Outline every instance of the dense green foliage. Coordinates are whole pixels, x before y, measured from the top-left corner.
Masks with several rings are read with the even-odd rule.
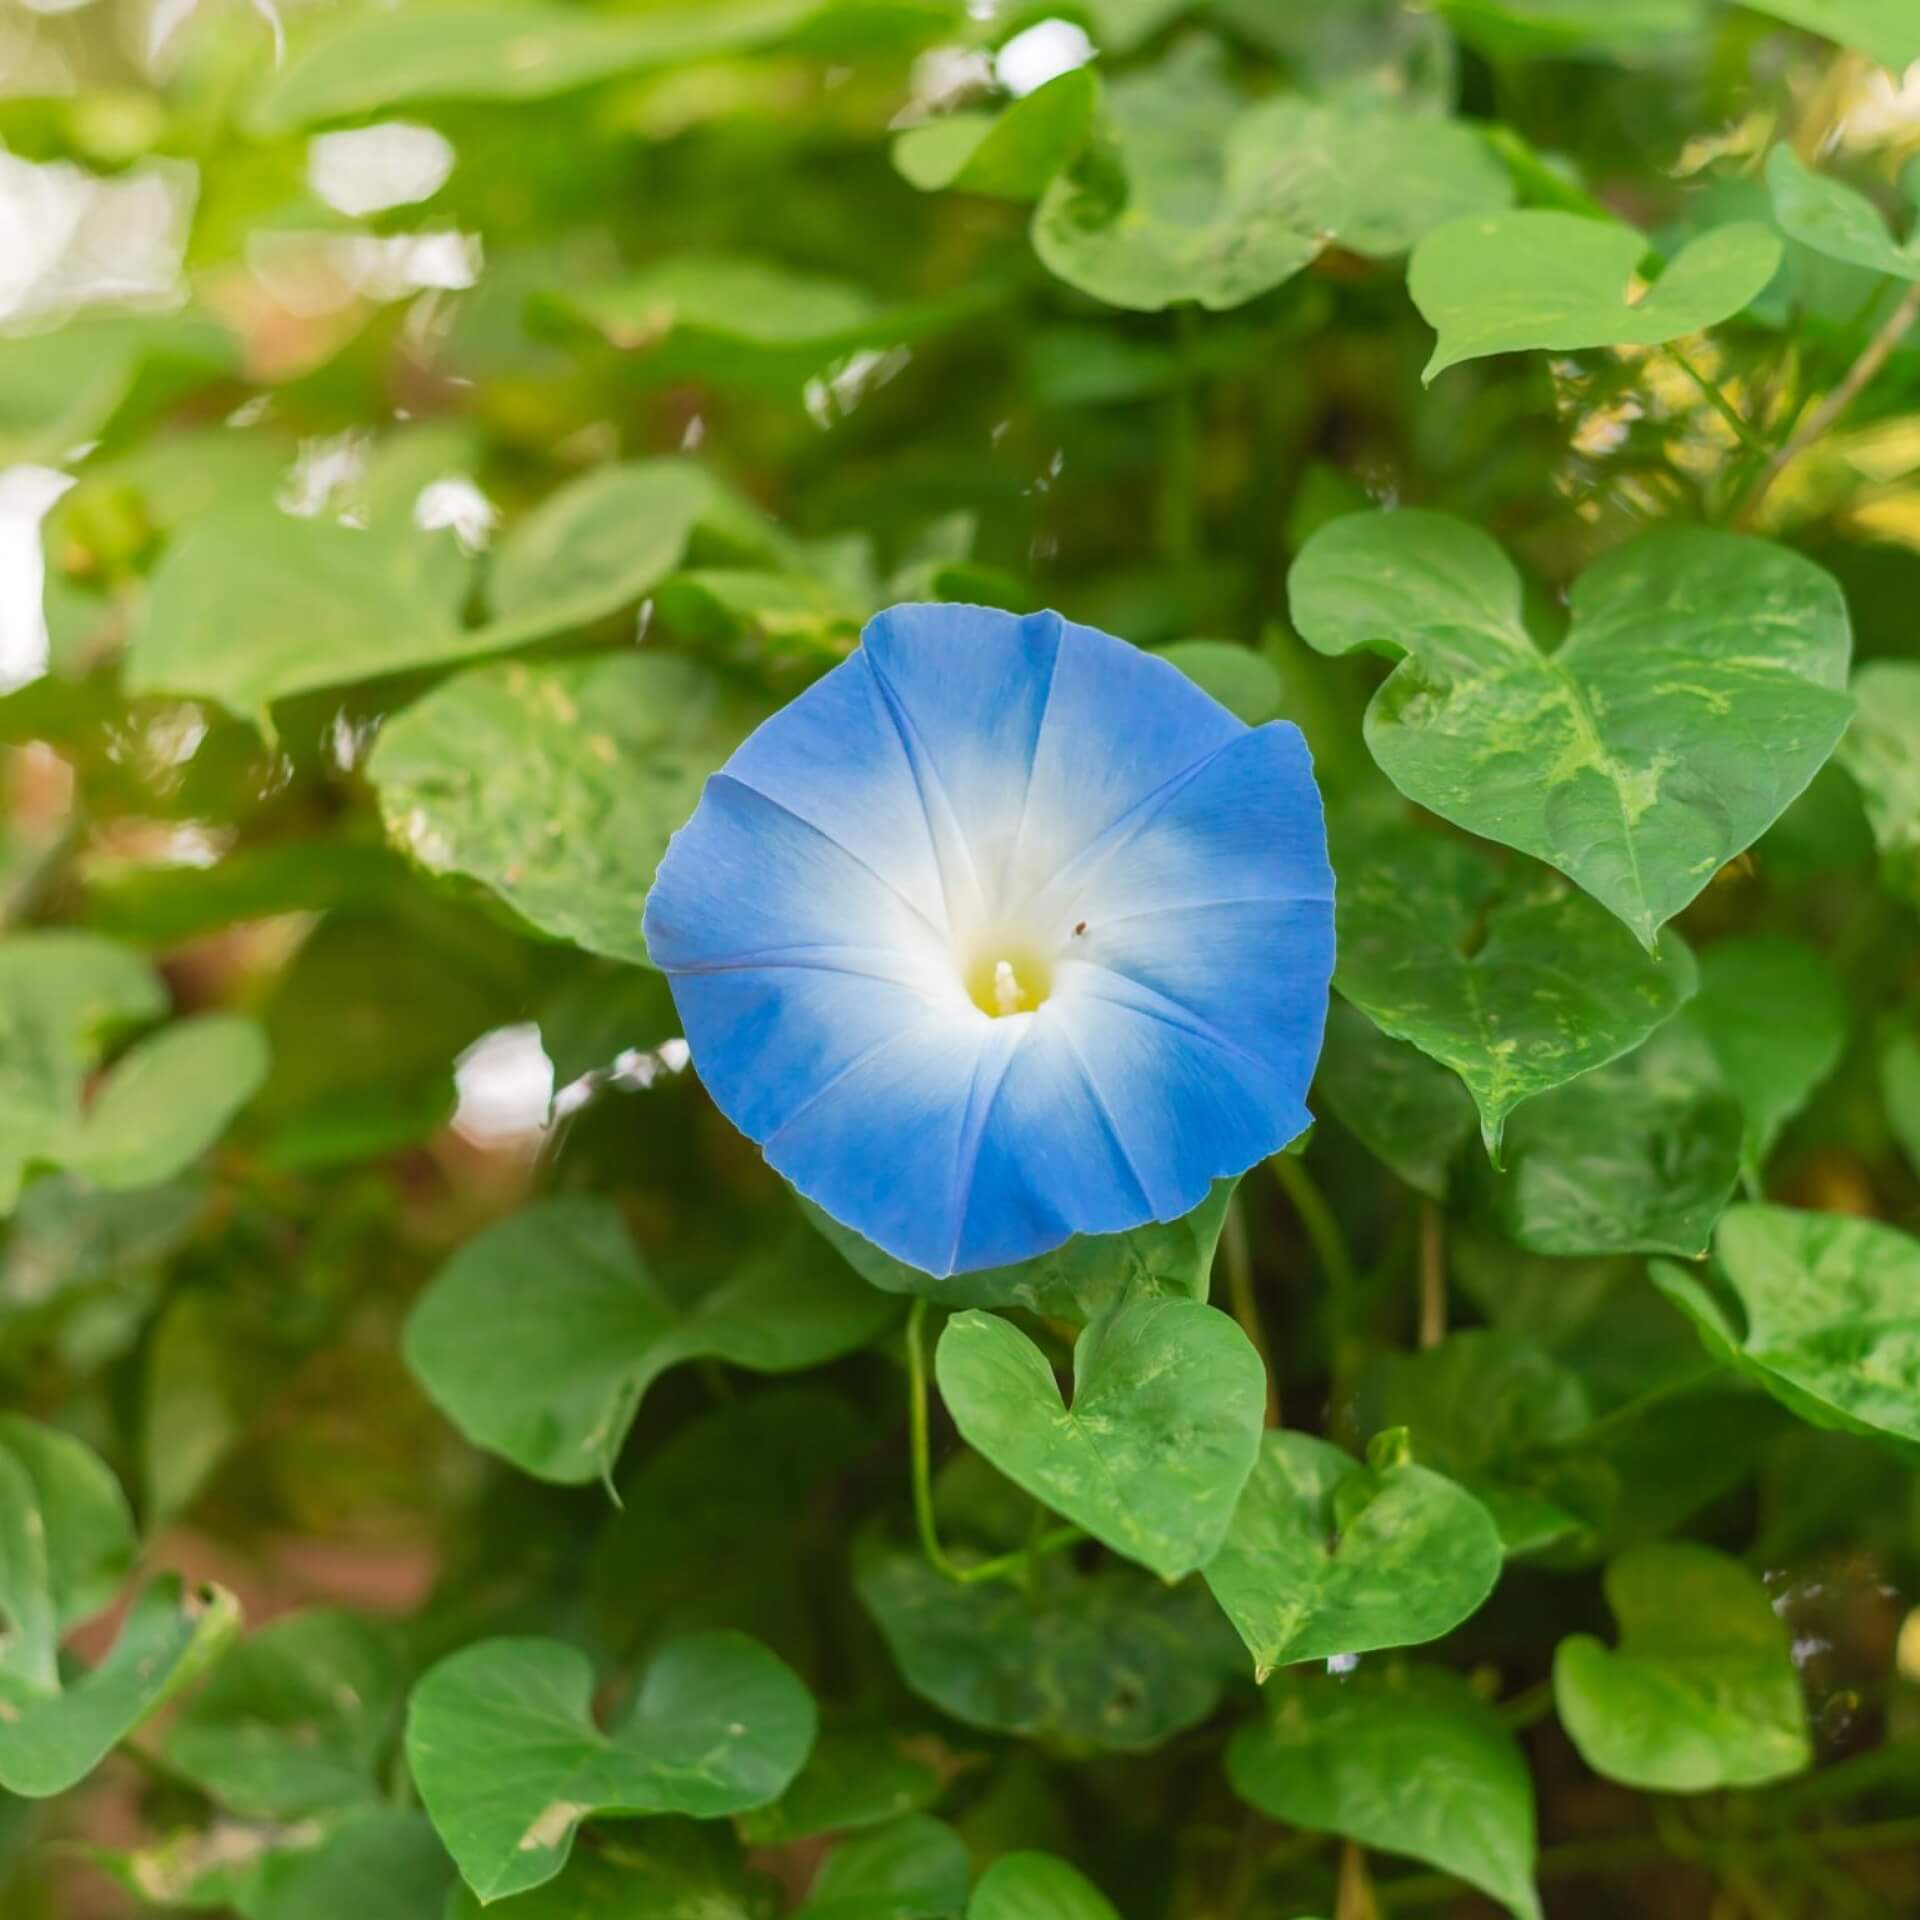
[[[0,4],[0,1911],[15,1920],[192,1910],[274,1920],[772,1920],[1364,1920],[1381,1913],[1883,1917],[1920,1911],[1920,12],[1914,0],[495,0],[300,7]],[[707,1103],[640,920],[661,851],[731,749],[902,599],[1056,608],[1164,654],[1244,720],[1304,728],[1328,803],[1341,946],[1311,1133],[1182,1219],[935,1281],[797,1199]]]

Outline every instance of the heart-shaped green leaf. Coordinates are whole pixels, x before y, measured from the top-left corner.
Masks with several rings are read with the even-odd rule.
[[[187,1587],[177,1576],[166,1576],[152,1582],[134,1602],[106,1659],[63,1689],[24,1678],[15,1667],[0,1668],[0,1789],[33,1800],[62,1793],[86,1777],[114,1746],[215,1658],[237,1626],[240,1610],[230,1594],[212,1586]],[[0,1455],[0,1497],[12,1514],[39,1512],[11,1455]],[[16,1550],[14,1540],[5,1543],[10,1557]]]
[[[1754,10],[1806,29],[1863,52],[1898,75],[1920,57],[1920,23],[1905,0],[1745,0]]]
[[[1052,1855],[1032,1850],[1002,1855],[986,1871],[975,1886],[967,1910],[967,1920],[1120,1920],[1114,1906],[1077,1868]]]
[[[1215,1181],[1206,1200],[1186,1216],[1117,1234],[1073,1237],[1057,1249],[1016,1265],[936,1278],[897,1261],[802,1198],[799,1205],[809,1221],[866,1281],[887,1292],[921,1295],[958,1308],[1016,1307],[1079,1326],[1127,1298],[1157,1296],[1205,1301],[1215,1252],[1237,1180]]]
[[[293,1821],[316,1812],[378,1802],[383,1785],[382,1768],[399,1725],[407,1674],[394,1633],[381,1623],[345,1611],[317,1610],[277,1620],[230,1651],[184,1713],[169,1728],[162,1748],[167,1767],[236,1814],[263,1821]]]
[[[470,874],[544,932],[617,959],[646,962],[641,922],[647,892],[669,837],[691,813],[704,783],[760,716],[757,707],[715,672],[681,656],[625,653],[548,663],[503,663],[458,674],[386,724],[368,765],[390,830],[429,871]]]
[[[1610,1562],[1604,1582],[1621,1633],[1617,1650],[1583,1633],[1565,1638],[1556,1651],[1553,1679],[1557,1712],[1570,1738],[1594,1770],[1629,1787],[1689,1793],[1759,1783],[1799,1771],[1811,1762],[1805,1705],[1788,1651],[1787,1632],[1758,1579],[1729,1557],[1693,1543],[1670,1541],[1640,1547]]]
[[[662,1372],[691,1358],[717,1359],[761,1373],[811,1367],[866,1343],[899,1313],[897,1303],[867,1287],[817,1239],[796,1229],[788,1239],[750,1257],[733,1275],[685,1308],[676,1307],[651,1281],[611,1201],[561,1198],[526,1209],[475,1237],[448,1261],[412,1311],[404,1341],[408,1364],[431,1396],[468,1437],[542,1479],[579,1484],[608,1474],[643,1395]]]
[[[1341,860],[1336,986],[1379,1027],[1455,1070],[1474,1096],[1488,1153],[1498,1165],[1506,1118],[1514,1108],[1632,1050],[1694,993],[1696,978],[1692,954],[1673,938],[1651,959],[1616,920],[1587,897],[1534,874],[1511,882],[1476,850],[1454,839],[1402,829],[1369,837]]]
[[[1447,1633],[1477,1610],[1498,1581],[1502,1563],[1501,1539],[1486,1508],[1454,1482],[1409,1460],[1369,1467],[1328,1442],[1298,1432],[1269,1432],[1264,1437],[1259,1461],[1241,1496],[1225,1544],[1204,1570],[1205,1580],[1252,1654],[1258,1682],[1287,1664],[1431,1641]]]
[[[1093,120],[1099,85],[1091,68],[1077,67],[1060,74],[995,115],[974,111],[953,113],[902,133],[894,142],[891,160],[901,175],[921,191],[952,190],[1018,200],[1035,199],[1084,144]]]
[[[1720,942],[1699,956],[1700,991],[1683,1012],[1682,1021],[1703,1037],[1728,1088],[1744,1112],[1743,1167],[1751,1188],[1757,1188],[1767,1156],[1785,1126],[1839,1063],[1848,1035],[1848,1012],[1843,988],[1831,964],[1819,950],[1791,937],[1761,933]]]
[[[1776,222],[1789,238],[1827,257],[1911,281],[1920,281],[1920,246],[1894,240],[1874,203],[1855,189],[1807,168],[1789,143],[1775,145],[1767,157],[1767,181]]]
[[[1729,1092],[1707,1047],[1671,1024],[1633,1052],[1526,1106],[1506,1134],[1505,1172],[1476,1168],[1477,1205],[1481,1217],[1506,1238],[1529,1251],[1563,1257],[1650,1251],[1691,1257],[1704,1251],[1739,1178],[1744,1125],[1741,1107]]]
[[[230,1595],[212,1586],[188,1591],[176,1577],[157,1580],[135,1602],[110,1653],[96,1668],[68,1681],[63,1677],[60,1647],[67,1631],[109,1604],[133,1564],[136,1543],[132,1519],[119,1485],[96,1455],[66,1434],[18,1416],[0,1416],[0,1621],[0,1789],[32,1799],[63,1792],[90,1772],[112,1747],[215,1657],[237,1624],[238,1610]]]
[[[1645,237],[1629,226],[1557,211],[1532,209],[1486,213],[1453,221],[1428,233],[1413,250],[1408,290],[1439,338],[1423,375],[1427,381],[1460,362],[1498,353],[1662,344],[1730,319],[1765,290],[1780,265],[1781,241],[1768,227],[1751,221],[1711,229],[1686,244],[1642,298],[1635,298],[1637,279],[1650,251]]]
[[[1860,788],[1888,884],[1912,900],[1920,900],[1920,662],[1876,661],[1863,666],[1853,677],[1856,713],[1836,757]]]
[[[1075,1344],[1072,1407],[1064,1407],[1052,1368],[1034,1343],[1009,1321],[975,1310],[949,1320],[936,1351],[936,1371],[941,1393],[963,1437],[1009,1478],[1113,1548],[1172,1581],[1206,1563],[1218,1551],[1257,1453],[1265,1400],[1265,1372],[1251,1343],[1232,1319],[1197,1301],[1147,1298],[1123,1304],[1088,1325]]]
[[[1692,1272],[1657,1262],[1652,1277],[1669,1299],[1694,1321],[1711,1353],[1759,1381],[1785,1405],[1812,1422],[1920,1447],[1920,1240],[1872,1220],[1769,1206],[1739,1206],[1724,1215],[1714,1241],[1714,1273],[1737,1298],[1738,1311]]]
[[[1413,1189],[1437,1200],[1446,1197],[1454,1159],[1476,1129],[1475,1103],[1458,1076],[1409,1043],[1388,1035],[1355,1006],[1338,997],[1331,1002],[1315,1086],[1328,1112]]]
[[[1404,511],[1336,519],[1310,539],[1289,579],[1295,625],[1318,650],[1334,655],[1371,647],[1402,658],[1367,710],[1364,734],[1377,762],[1406,796],[1459,825],[1549,861],[1610,909],[1651,949],[1658,930],[1780,815],[1834,750],[1853,708],[1844,686],[1850,643],[1846,604],[1835,582],[1808,560],[1772,544],[1711,531],[1667,530],[1624,544],[1588,568],[1571,589],[1572,631],[1557,651],[1542,652],[1522,621],[1522,580],[1498,545],[1478,529],[1442,514]]]
[[[1422,1860],[1484,1891],[1523,1920],[1537,1920],[1541,1909],[1531,1881],[1535,1849],[1533,1794],[1525,1757],[1495,1712],[1457,1675],[1439,1668],[1365,1668],[1345,1679],[1282,1674],[1265,1694],[1266,1720],[1236,1731],[1227,1753],[1228,1776],[1240,1798],[1273,1818]]]
[[[960,1584],[931,1566],[920,1553],[867,1540],[856,1551],[855,1583],[861,1601],[881,1630],[903,1679],[914,1692],[965,1725],[1030,1740],[1055,1740],[1121,1752],[1146,1752],[1209,1716],[1244,1657],[1210,1596],[1198,1581],[1171,1588],[1125,1568],[1084,1576],[1057,1557],[1039,1564],[1030,1593],[1005,1580]]]
[[[799,1770],[815,1737],[815,1708],[804,1686],[773,1655],[744,1635],[718,1631],[669,1642],[647,1667],[629,1709],[613,1730],[604,1733],[592,1720],[593,1668],[583,1654],[554,1640],[504,1639],[481,1642],[443,1660],[413,1690],[406,1731],[407,1758],[428,1813],[466,1882],[483,1903],[537,1887],[562,1871],[580,1822],[593,1816],[680,1813],[712,1819],[777,1800]]]
[[[1233,308],[1285,282],[1335,243],[1372,256],[1399,253],[1434,226],[1462,215],[1508,205],[1512,180],[1475,131],[1438,115],[1412,113],[1355,96],[1334,104],[1283,95],[1248,104],[1226,73],[1218,48],[1197,40],[1177,48],[1156,68],[1127,75],[1107,89],[1107,111],[1087,149],[1049,188],[1033,219],[1032,242],[1043,263],[1061,279],[1115,306],[1152,311],[1189,300],[1212,309]]]

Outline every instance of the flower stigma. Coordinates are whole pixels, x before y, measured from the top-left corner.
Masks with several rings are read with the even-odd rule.
[[[1032,1012],[1048,998],[1053,984],[1051,962],[1029,942],[994,938],[975,947],[975,957],[963,972],[968,996],[981,1011],[995,1018]]]

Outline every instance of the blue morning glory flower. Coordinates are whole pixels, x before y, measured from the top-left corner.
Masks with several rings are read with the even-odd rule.
[[[696,1068],[719,1107],[803,1195],[887,1252],[935,1276],[1010,1263],[1050,1250],[1075,1234],[1115,1232],[1191,1211],[1216,1177],[1242,1172],[1309,1124],[1304,1098],[1320,1046],[1333,958],[1332,889],[1321,806],[1303,736],[1286,722],[1249,729],[1167,662],[1050,612],[1023,618],[978,607],[909,604],[876,616],[855,653],[755,731],[716,776],[664,857],[645,911],[647,949],[669,978]]]

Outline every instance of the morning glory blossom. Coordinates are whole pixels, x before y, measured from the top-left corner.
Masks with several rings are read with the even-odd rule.
[[[1115,1232],[1190,1212],[1217,1177],[1241,1173],[1308,1125],[1304,1099],[1320,1046],[1333,958],[1332,887],[1321,804],[1302,735],[1287,722],[1249,729],[1167,662],[1049,611],[1023,618],[974,606],[906,605],[876,616],[855,653],[760,727],[714,777],[662,861],[644,916],[649,954],[668,976],[697,1070],[719,1107],[801,1194],[890,1254],[935,1276],[1011,1263],[1048,1251],[1077,1234]]]

